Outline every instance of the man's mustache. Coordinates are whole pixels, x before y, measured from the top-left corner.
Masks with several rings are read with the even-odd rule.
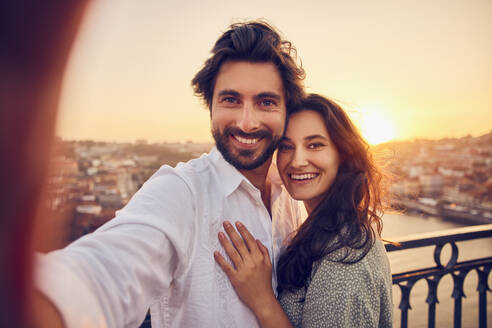
[[[226,135],[230,135],[230,134],[245,138],[272,138],[272,134],[267,130],[259,130],[254,132],[248,133],[245,132],[238,128],[234,127],[226,127],[224,130],[223,134]]]

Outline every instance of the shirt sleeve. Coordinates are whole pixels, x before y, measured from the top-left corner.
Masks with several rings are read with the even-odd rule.
[[[353,264],[346,264],[333,262],[324,260],[315,274],[307,291],[302,316],[302,327],[379,327],[380,303],[378,293],[378,289],[369,268],[363,260]]]
[[[124,209],[118,212],[116,217],[91,234],[84,236],[64,249],[36,257],[36,287],[53,302],[62,315],[66,327],[136,327],[142,322],[153,299],[163,295],[168,290],[172,280],[187,271],[191,252],[194,247],[194,219],[193,194],[185,182],[176,174],[165,174],[161,169],[137,192]]]

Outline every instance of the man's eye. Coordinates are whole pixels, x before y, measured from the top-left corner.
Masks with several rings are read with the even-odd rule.
[[[277,106],[277,104],[274,100],[268,99],[265,99],[261,100],[261,105],[267,107]]]
[[[235,104],[239,102],[239,100],[237,98],[233,97],[226,97],[222,98],[221,102],[229,103],[231,104]]]

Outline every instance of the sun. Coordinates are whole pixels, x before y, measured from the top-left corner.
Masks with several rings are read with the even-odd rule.
[[[369,144],[374,145],[389,141],[395,139],[395,131],[393,123],[383,114],[379,111],[371,110],[360,110],[362,117],[360,127],[361,132],[362,136],[366,139]]]

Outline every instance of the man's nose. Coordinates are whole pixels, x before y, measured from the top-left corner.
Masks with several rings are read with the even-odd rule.
[[[245,104],[241,111],[237,120],[237,127],[241,129],[244,132],[248,133],[256,131],[259,128],[260,124],[258,118],[258,114],[252,104]]]

